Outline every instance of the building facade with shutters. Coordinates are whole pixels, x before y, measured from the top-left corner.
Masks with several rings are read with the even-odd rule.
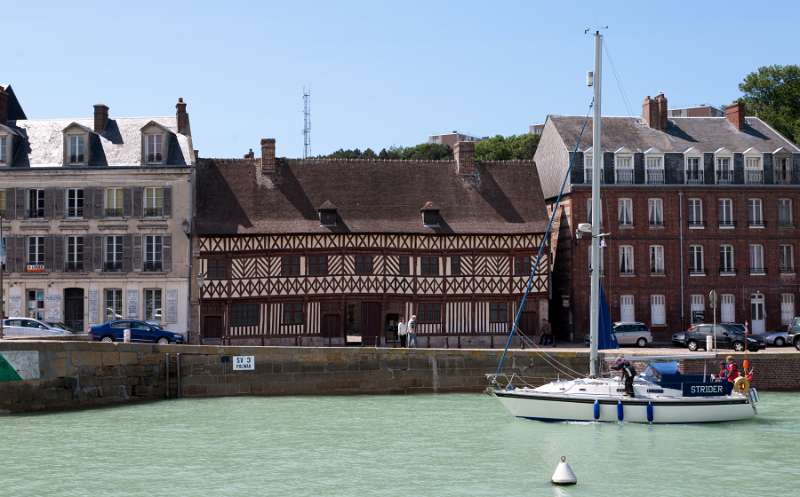
[[[106,105],[94,105],[94,117],[75,119],[28,119],[10,86],[0,88],[0,214],[4,222],[4,239],[7,255],[4,283],[6,316],[34,318],[49,322],[62,322],[76,330],[86,331],[92,325],[116,318],[155,320],[174,332],[187,333],[189,322],[191,182],[194,159],[186,104],[179,99],[174,117],[133,118],[111,118]]]
[[[544,231],[546,210],[533,161],[475,162],[474,143],[457,143],[454,161],[307,160],[275,158],[275,140],[264,139],[261,159],[249,154],[243,159],[200,159],[197,166],[198,179],[195,254],[199,271],[201,335],[204,343],[326,345],[394,343],[398,321],[417,315],[420,347],[502,346],[531,270],[532,261]],[[522,315],[521,328],[530,336],[548,314],[549,265],[545,258],[536,272],[532,295]]]
[[[643,322],[650,326],[656,340],[668,342],[673,332],[686,328],[691,322],[712,321],[715,309],[708,297],[711,290],[717,293],[716,320],[723,322],[747,322],[754,333],[783,328],[797,312],[796,302],[800,295],[796,261],[800,231],[800,149],[760,119],[746,116],[743,104],[729,105],[724,116],[684,117],[668,114],[666,96],[645,99],[642,117],[608,117],[603,121],[602,233],[608,233],[602,253],[602,279],[613,320]],[[591,133],[585,132],[575,152],[583,117],[549,116],[535,158],[550,209],[571,160],[575,163],[568,179],[566,201],[559,207],[553,286],[555,328],[578,338],[588,334],[590,238],[576,238],[577,223],[591,222]]]

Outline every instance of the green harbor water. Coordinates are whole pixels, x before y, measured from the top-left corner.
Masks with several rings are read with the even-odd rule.
[[[747,422],[707,425],[653,426],[626,424],[550,424],[511,418],[497,400],[482,394],[388,396],[241,398],[178,400],[78,412],[0,417],[0,497],[130,496],[432,496],[594,496],[686,497],[691,496],[800,496],[800,394],[761,393],[760,416]],[[576,487],[554,487],[548,482],[560,456],[566,454],[580,481]]]

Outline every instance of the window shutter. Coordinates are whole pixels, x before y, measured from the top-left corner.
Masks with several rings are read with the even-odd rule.
[[[92,235],[91,238],[92,249],[91,252],[92,257],[91,258],[93,267],[95,271],[101,272],[103,269],[103,249],[102,245],[103,241],[103,236],[99,235]]]
[[[133,216],[138,217],[143,217],[143,187],[134,187],[133,190]]]
[[[17,189],[12,188],[10,189],[6,189],[6,194],[5,219],[13,219],[16,217],[15,208],[15,196]]]
[[[132,251],[133,269],[135,271],[142,271],[143,261],[143,256],[142,235],[132,235],[133,245]]]
[[[45,218],[49,219],[55,217],[55,203],[57,195],[56,196],[57,189],[53,188],[46,188],[44,192],[45,198],[44,206],[45,212],[44,211]]]
[[[60,189],[54,189],[52,195],[52,214],[53,218],[58,219],[63,219],[65,216],[65,202],[66,204],[65,195],[65,189],[58,188]]]
[[[65,255],[65,237],[58,235],[52,235],[53,254],[51,271],[59,272],[64,270],[65,263],[64,265]]]
[[[104,215],[105,190],[102,188],[94,188],[94,217],[98,219],[103,219]]]
[[[132,235],[123,235],[123,271],[127,273],[132,272],[133,251],[132,242],[133,244]]]
[[[123,213],[124,217],[131,217],[133,210],[133,191],[129,188],[125,188],[123,191]]]
[[[17,237],[11,236],[6,237],[6,267],[5,272],[10,273],[17,272],[18,270],[16,266],[16,246],[18,242]]]
[[[91,188],[84,188],[83,191],[84,198],[83,209],[83,218],[88,219],[92,219],[95,213],[94,210],[94,205],[95,189]]]
[[[59,272],[64,268],[59,268],[55,266],[54,253],[54,236],[46,236],[44,242],[44,264],[47,271],[52,272]]]
[[[162,236],[162,256],[163,272],[171,272],[172,256],[172,251],[171,244],[172,238],[170,235]]]
[[[171,217],[172,203],[172,187],[168,186],[164,188],[164,195],[163,199],[164,217]]]
[[[16,219],[24,219],[26,216],[26,199],[28,195],[28,190],[19,188],[15,190],[16,214]]]

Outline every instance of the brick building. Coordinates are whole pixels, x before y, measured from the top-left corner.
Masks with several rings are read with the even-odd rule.
[[[614,320],[637,320],[649,324],[656,340],[668,341],[671,334],[693,322],[713,319],[708,294],[713,289],[718,293],[717,319],[723,322],[750,322],[754,332],[779,328],[795,315],[799,288],[795,261],[799,231],[800,149],[757,117],[745,117],[743,104],[728,106],[725,117],[669,117],[665,95],[645,99],[642,117],[608,117],[603,120],[602,232],[611,233],[605,240],[602,280]],[[558,213],[558,233],[554,237],[553,313],[557,330],[565,336],[572,332],[576,339],[588,333],[589,238],[575,238],[577,223],[590,220],[592,133],[584,132],[578,153],[574,152],[583,117],[549,116],[535,157],[545,197],[552,202],[574,154],[574,166],[568,182],[568,194]]]
[[[531,269],[531,261],[544,231],[546,210],[533,161],[475,162],[473,142],[456,143],[453,161],[309,160],[275,158],[275,140],[264,139],[261,159],[249,155],[242,159],[201,159],[198,164],[198,196],[196,257],[202,274],[199,278],[201,335],[204,343],[299,344],[328,345],[383,343],[393,336],[398,320],[416,313],[421,346],[463,347],[501,345]],[[542,261],[522,324],[523,331],[534,333],[548,312],[548,261]]]
[[[4,221],[4,240],[7,250],[4,284],[6,316],[35,318],[52,322],[64,322],[74,329],[86,331],[89,326],[116,317],[156,320],[175,332],[186,333],[189,325],[189,231],[191,216],[191,175],[194,158],[186,104],[179,99],[174,117],[112,118],[106,105],[97,104],[89,117],[73,119],[28,119],[11,87],[0,86],[0,216]]]

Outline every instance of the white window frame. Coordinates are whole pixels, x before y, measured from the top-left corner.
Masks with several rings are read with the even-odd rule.
[[[720,322],[724,323],[728,323],[735,322],[735,294],[722,294],[720,297],[721,306],[720,304]],[[730,313],[730,317],[727,314],[728,309]]]
[[[145,162],[149,164],[159,164],[164,163],[165,159],[164,148],[164,133],[147,133],[144,135],[145,143]]]
[[[10,143],[11,141],[9,135],[5,133],[0,133],[0,166],[5,166],[9,165],[10,161]]]
[[[144,212],[144,217],[164,217],[164,205],[165,189],[162,187],[146,187],[143,194]]]
[[[732,154],[726,150],[715,153],[714,161],[715,181],[716,184],[732,184],[734,181],[734,161],[733,154]],[[727,167],[723,168],[722,164],[726,164]]]
[[[718,224],[720,229],[733,229],[735,226],[734,217],[733,200],[730,198],[720,198],[718,201]]]
[[[625,295],[620,295],[620,321],[627,322],[635,322],[635,296],[627,294]],[[626,316],[622,309],[630,309],[630,316]]]
[[[619,245],[619,271],[620,275],[635,275],[634,254],[634,249],[632,245]]]
[[[163,302],[163,292],[161,288],[145,288],[143,292],[144,294],[144,319],[147,321],[161,321],[164,315]],[[155,314],[156,309],[161,311],[161,316],[157,318]]]
[[[633,226],[633,203],[631,198],[618,198],[618,222],[620,227],[624,227],[628,228]]]
[[[615,184],[635,184],[634,171],[634,159],[632,154],[626,153],[619,153],[615,155],[614,167],[615,165]]]
[[[795,316],[795,295],[791,293],[781,293],[781,324],[785,326],[790,324]]]
[[[704,253],[704,247],[698,244],[689,245],[689,268],[690,276],[705,276]]]
[[[685,156],[685,184],[704,184],[704,164],[703,157],[699,155],[690,154]],[[697,178],[690,179],[690,172],[691,170],[690,163],[695,160],[697,161]]]
[[[104,208],[106,217],[122,217],[124,214],[124,189],[119,187],[109,187],[104,190]]]
[[[659,197],[657,198],[648,198],[648,223],[650,227],[659,228],[664,226],[663,203],[663,199]]]
[[[158,272],[164,270],[163,265],[163,242],[164,237],[161,235],[145,235],[143,247],[144,253],[143,261],[145,265],[150,264],[154,265],[161,264],[161,270],[152,270]]]
[[[87,134],[67,134],[67,142],[68,146],[67,161],[69,165],[76,165],[85,164],[88,162],[87,145]]]
[[[45,236],[29,236],[27,242],[27,265],[45,265]]]
[[[794,245],[790,244],[779,244],[779,269],[781,273],[786,274],[791,274],[795,272],[794,259]]]
[[[593,164],[593,154],[589,152],[584,152],[584,184],[592,184]],[[602,173],[601,175],[601,183],[602,181]]]
[[[701,198],[688,198],[688,220],[690,229],[700,229],[704,228],[703,201]],[[696,213],[700,216],[695,216]]]
[[[114,315],[124,316],[123,290],[120,288],[105,288],[104,293],[105,315],[107,320],[119,319]],[[108,312],[110,308],[112,312]]]
[[[735,275],[735,254],[733,244],[720,244],[720,274],[724,276]]]
[[[764,265],[764,245],[760,244],[749,244],[749,261],[750,265],[749,269],[751,275],[762,275],[766,274],[766,269]]]
[[[666,302],[665,295],[661,294],[651,295],[651,326],[666,326]]]
[[[744,184],[764,184],[763,157],[760,152],[748,152],[746,151],[744,155]]]
[[[763,202],[761,198],[748,198],[747,201],[748,224],[750,228],[764,228],[763,206]]]
[[[590,197],[588,198],[587,199],[587,222],[590,223],[592,222],[592,198]],[[603,223],[603,213],[602,204],[600,210],[599,215],[600,221],[601,227]]]
[[[691,294],[690,297],[690,322],[695,323],[694,318],[695,312],[701,312],[705,315],[705,296],[702,294]]]
[[[793,165],[792,156],[781,153],[783,154],[773,156],[775,175],[774,182],[777,184],[791,184],[793,173]]]
[[[790,227],[794,225],[793,214],[793,202],[791,198],[778,198],[778,225],[785,227]],[[782,212],[786,212],[788,215],[788,220],[782,216]]]
[[[661,275],[665,274],[664,255],[664,245],[650,245],[649,249],[650,257],[650,274],[657,275]]]
[[[664,154],[662,154],[647,154],[645,157],[645,184],[665,184]]]
[[[68,188],[66,191],[66,203],[65,210],[66,218],[73,219],[79,219],[83,218],[86,207],[85,196],[85,191],[81,188]]]

